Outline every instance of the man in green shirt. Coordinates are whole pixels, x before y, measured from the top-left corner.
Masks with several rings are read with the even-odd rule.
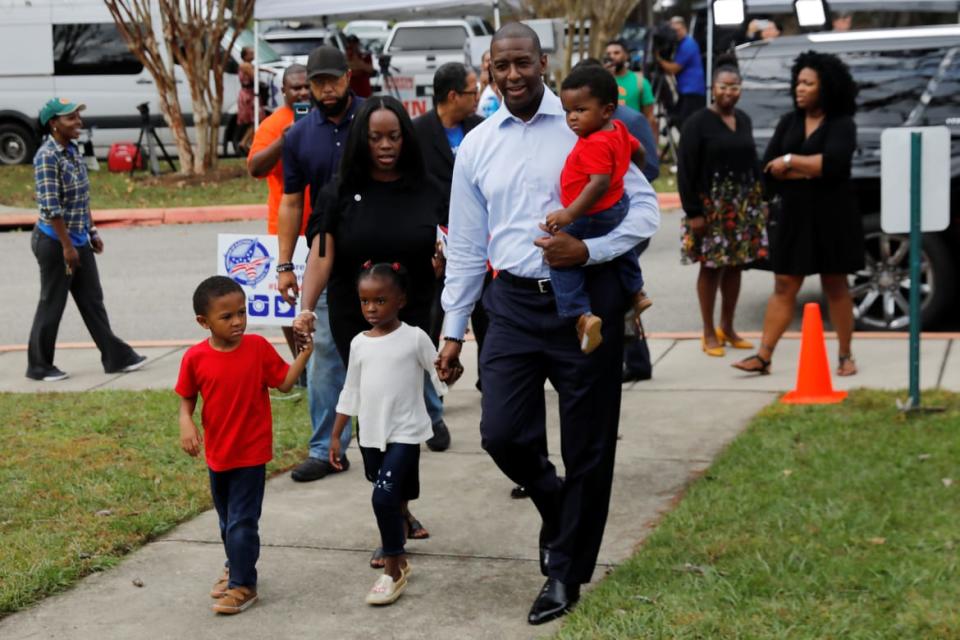
[[[655,100],[650,83],[640,72],[631,71],[628,66],[629,53],[625,44],[622,40],[614,40],[607,44],[604,56],[604,65],[613,74],[618,85],[619,93],[619,103],[642,113],[648,121],[656,138],[658,131],[657,121],[654,115],[654,108]]]

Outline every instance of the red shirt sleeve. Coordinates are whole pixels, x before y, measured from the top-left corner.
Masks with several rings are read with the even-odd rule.
[[[588,175],[612,175],[615,167],[615,154],[609,136],[594,134],[583,140],[583,144],[578,157],[579,165],[579,170]]]
[[[261,337],[261,360],[264,382],[270,388],[275,388],[280,386],[284,381],[289,370],[290,366],[278,353],[272,344],[265,339]]]
[[[631,155],[637,152],[641,147],[641,145],[637,138],[633,136],[628,134],[629,141],[630,145]]]
[[[186,351],[182,360],[175,391],[180,396],[187,399],[192,399],[197,397],[199,390],[197,385],[193,367],[194,359],[192,356],[193,350]]]

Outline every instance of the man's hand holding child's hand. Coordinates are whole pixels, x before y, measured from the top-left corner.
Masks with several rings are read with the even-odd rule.
[[[304,334],[303,336],[298,335],[296,341],[298,352],[298,354],[306,353],[308,358],[314,350],[314,342],[311,334]]]

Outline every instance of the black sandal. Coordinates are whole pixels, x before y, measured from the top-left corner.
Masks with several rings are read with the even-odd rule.
[[[769,369],[772,361],[763,358],[760,354],[755,354],[738,362],[732,363],[731,366],[747,373],[756,373],[762,375],[769,375]],[[754,360],[760,363],[761,367],[759,368],[752,368],[744,365]]]
[[[855,360],[851,354],[843,355],[842,354],[838,356],[838,362],[837,375],[843,377],[855,375],[858,373],[858,368]],[[848,362],[852,364],[853,370],[848,373],[844,373],[844,365]]]
[[[429,533],[423,526],[412,514],[408,513],[406,516],[406,523],[408,528],[407,535],[408,539],[418,540],[427,539],[431,536]]]
[[[369,562],[369,566],[373,569],[381,570],[385,568],[385,556],[382,547],[377,547],[373,552]]]

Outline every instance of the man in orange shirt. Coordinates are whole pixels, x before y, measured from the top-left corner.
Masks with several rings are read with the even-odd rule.
[[[260,123],[247,159],[248,171],[253,178],[266,178],[269,192],[267,232],[272,235],[277,235],[279,206],[283,193],[283,178],[282,155],[284,135],[287,129],[294,124],[293,104],[300,102],[309,102],[310,96],[305,67],[299,64],[293,64],[284,71],[282,85],[284,104],[275,110],[273,114]],[[308,215],[304,215],[301,234],[304,234]],[[310,202],[309,197],[304,197],[305,202]]]
[[[278,229],[278,216],[280,203],[283,193],[283,177],[282,152],[285,133],[294,123],[293,105],[298,102],[309,102],[310,95],[305,66],[298,64],[293,64],[284,71],[282,85],[284,104],[275,110],[273,114],[262,121],[255,135],[247,160],[248,172],[255,178],[268,180],[268,208],[267,233],[276,236]],[[283,326],[283,332],[293,355],[297,353],[293,336],[292,327]],[[304,234],[309,215],[303,215],[300,235]],[[305,195],[304,202],[310,202],[309,195]]]

